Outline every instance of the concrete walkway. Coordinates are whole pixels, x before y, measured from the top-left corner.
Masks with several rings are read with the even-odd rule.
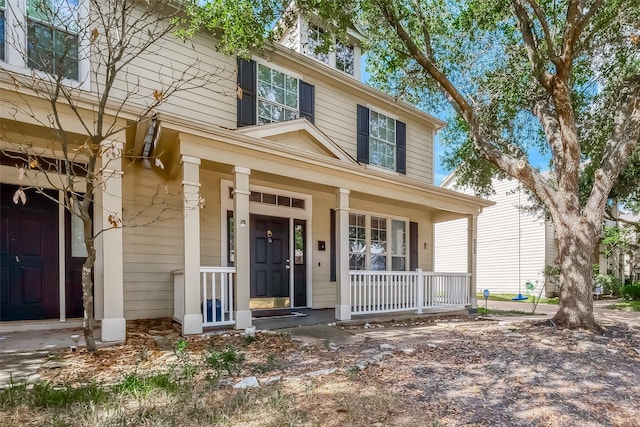
[[[640,327],[640,312],[618,310],[605,308],[621,300],[603,299],[594,301],[594,315],[597,321],[607,324],[616,323],[625,323],[632,326]],[[512,311],[522,311],[529,314],[533,308],[533,303],[525,301],[515,302],[517,301],[488,301],[488,307],[489,311],[493,310]],[[536,308],[534,316],[527,316],[523,318],[530,318],[550,319],[556,313],[558,306],[550,304],[538,304]],[[478,307],[485,307],[484,301],[478,300]],[[509,316],[512,320],[515,316]]]

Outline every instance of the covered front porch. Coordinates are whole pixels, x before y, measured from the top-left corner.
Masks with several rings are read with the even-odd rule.
[[[200,133],[191,129],[187,132],[180,123],[163,121],[163,132],[173,135],[175,151],[159,148],[173,157],[162,161],[180,178],[183,200],[181,224],[182,268],[173,271],[173,318],[182,325],[182,334],[200,334],[204,328],[215,326],[243,329],[253,325],[254,309],[270,307],[292,310],[303,308],[319,309],[334,308],[335,320],[349,320],[354,316],[390,313],[419,313],[476,306],[475,271],[475,244],[478,214],[489,202],[360,165],[338,147],[310,138],[315,146],[290,146],[281,134],[278,141],[266,141],[259,136],[218,129]],[[455,274],[433,271],[433,223],[467,217],[468,225],[467,254],[468,272]],[[309,125],[301,121],[301,129],[296,130],[296,141]]]

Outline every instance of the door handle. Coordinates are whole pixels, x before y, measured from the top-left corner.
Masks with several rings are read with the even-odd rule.
[[[290,265],[290,259],[287,259],[286,262],[285,269],[289,270],[291,268]]]
[[[20,263],[20,259],[16,254],[15,258],[17,263]]]

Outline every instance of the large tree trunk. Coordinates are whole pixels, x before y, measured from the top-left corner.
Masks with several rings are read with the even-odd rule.
[[[581,217],[573,217],[572,220],[556,223],[556,231],[558,235],[558,239],[560,266],[560,283],[561,287],[559,305],[553,320],[558,326],[570,328],[580,328],[601,331],[601,327],[596,322],[593,313],[593,294],[592,269],[595,259],[595,249],[598,244],[598,228],[587,222]]]

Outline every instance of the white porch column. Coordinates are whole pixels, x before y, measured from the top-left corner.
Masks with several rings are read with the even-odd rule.
[[[200,191],[199,172],[200,158],[181,156],[182,170],[183,207],[184,251],[184,316],[182,320],[182,335],[203,333],[203,322],[200,283]]]
[[[236,329],[243,329],[252,325],[252,316],[250,308],[250,282],[251,278],[250,271],[250,226],[249,197],[250,195],[249,184],[250,169],[236,166],[234,169],[234,188],[233,192],[234,214],[234,264],[236,268],[236,281],[234,290]]]
[[[103,182],[102,190],[96,188],[96,208],[98,216],[94,222],[95,231],[106,230],[101,235],[96,245],[99,262],[94,271],[96,282],[95,293],[96,297],[101,296],[95,304],[99,308],[97,313],[101,318],[101,341],[105,342],[122,341],[126,340],[126,322],[124,317],[123,266],[123,235],[121,226],[122,214],[122,155],[123,143],[119,141],[104,141],[102,158],[98,166]]]
[[[477,308],[477,293],[476,286],[477,264],[477,215],[472,215],[468,217],[468,230],[467,255],[468,273],[470,273],[470,296],[471,308]]]
[[[349,202],[350,190],[341,188],[336,191],[336,277],[337,281],[336,286],[336,298],[335,317],[339,320],[351,320],[350,281],[349,272]]]

